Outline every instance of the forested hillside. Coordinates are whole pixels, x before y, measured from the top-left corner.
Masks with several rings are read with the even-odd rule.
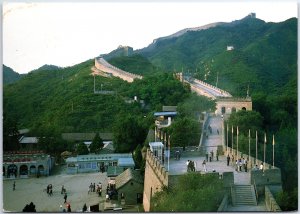
[[[22,77],[23,76],[18,73],[14,71],[10,68],[4,65],[3,66],[3,84],[8,84],[13,83],[17,81],[22,78]]]
[[[246,152],[247,134],[249,128],[253,129],[252,134],[257,129],[268,134],[269,140],[273,133],[276,137],[276,166],[281,167],[284,191],[279,199],[281,207],[285,210],[294,210],[297,205],[298,176],[297,147],[298,132],[297,121],[297,19],[293,18],[280,23],[266,23],[261,20],[249,17],[230,23],[225,23],[203,30],[187,32],[180,36],[158,40],[148,48],[135,51],[133,55],[110,58],[110,63],[124,70],[145,76],[142,80],[136,80],[131,84],[114,77],[108,78],[97,76],[95,80],[97,91],[114,91],[114,95],[94,94],[94,79],[91,75],[91,69],[95,60],[90,60],[68,68],[55,68],[46,66],[36,72],[31,72],[15,83],[4,85],[3,90],[3,104],[4,150],[14,149],[11,138],[19,128],[29,128],[33,136],[58,136],[63,132],[114,132],[116,147],[117,152],[131,152],[135,149],[139,150],[145,139],[147,131],[154,124],[153,111],[161,111],[163,105],[177,105],[179,114],[178,118],[173,127],[168,130],[174,143],[184,147],[189,135],[198,140],[200,134],[197,121],[200,112],[210,109],[213,111],[214,105],[211,100],[191,94],[189,86],[181,83],[173,78],[173,71],[181,72],[215,85],[229,92],[234,96],[246,96],[248,85],[253,103],[253,112],[245,112],[233,114],[228,123],[235,126],[242,124],[241,129],[241,151]],[[267,147],[267,162],[271,163],[271,143]],[[142,103],[133,101],[133,96],[137,96]],[[227,50],[227,46],[233,46],[234,50]],[[176,141],[176,137],[185,141]],[[193,144],[193,139],[187,140]],[[184,134],[181,130],[187,130]],[[191,135],[188,131],[196,135]]]
[[[223,89],[228,91],[235,96],[245,96],[248,85],[253,93],[263,90],[267,92],[279,92],[278,88],[283,86],[292,78],[297,75],[297,19],[293,18],[280,23],[266,23],[260,19],[245,17],[247,18],[230,23],[226,23],[204,30],[188,32],[179,37],[169,39],[159,40],[150,49],[146,48],[136,51],[149,59],[154,65],[159,66],[168,71],[183,71],[195,77],[208,82],[215,85],[218,77],[218,86]],[[232,46],[235,48],[231,51],[227,51],[227,46]]]

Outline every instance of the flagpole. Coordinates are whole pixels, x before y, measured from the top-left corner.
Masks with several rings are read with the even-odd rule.
[[[265,171],[265,158],[266,154],[265,156],[266,148],[266,142],[267,142],[266,138],[266,134],[265,132],[264,146],[264,158],[263,171]]]
[[[238,125],[237,127],[237,149],[236,153],[237,157],[236,159],[238,159],[238,136],[239,132],[238,129]]]
[[[232,150],[231,150],[233,154],[233,125],[232,127]]]
[[[170,136],[169,134],[168,141],[168,145],[169,149],[168,154],[168,172],[169,172],[170,158]]]
[[[250,146],[251,139],[250,128],[249,130],[249,150],[248,159],[250,163],[250,167],[252,165],[251,162],[250,158],[251,148],[250,149],[251,144]]]
[[[165,157],[166,155],[165,154],[167,150],[166,147],[167,142],[166,139],[166,132],[165,131],[164,136],[163,143],[164,141],[163,145],[164,145],[163,149],[164,147],[163,152],[164,150],[163,157],[163,165],[165,165]]]
[[[272,141],[273,149],[273,169],[274,167],[274,144],[275,146],[274,133],[273,136],[273,143]]]
[[[256,130],[256,157],[255,164],[257,164],[257,145],[258,141],[257,132]]]
[[[227,125],[227,142],[226,140],[227,146],[226,150],[227,152],[227,156],[228,154],[228,122]]]

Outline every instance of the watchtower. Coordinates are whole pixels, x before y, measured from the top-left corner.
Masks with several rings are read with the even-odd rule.
[[[251,97],[242,98],[230,97],[224,97],[222,98],[218,98],[216,102],[216,115],[227,115],[240,110],[252,111],[252,101]]]

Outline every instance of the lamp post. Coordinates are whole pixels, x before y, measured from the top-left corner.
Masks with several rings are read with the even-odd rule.
[[[232,151],[231,149],[233,155],[233,125],[232,127]]]
[[[266,134],[265,132],[264,145],[264,157],[263,170],[264,173],[265,169],[265,159],[266,153],[265,155],[266,149],[266,142],[267,142],[266,138]]]
[[[238,159],[238,136],[239,132],[238,129],[238,125],[237,127],[237,149],[236,154],[237,158],[235,159]]]
[[[274,133],[273,136],[273,143],[272,141],[273,149],[273,169],[274,167],[274,144],[275,146]]]
[[[250,159],[250,154],[251,150],[250,146],[252,145],[250,145],[251,139],[250,128],[249,130],[249,147],[248,145],[249,148],[248,159],[250,162],[250,168],[252,165]]]
[[[258,141],[257,132],[256,130],[256,155],[255,164],[257,164],[257,145]]]
[[[169,134],[168,141],[168,172],[169,172],[170,158],[170,136]]]
[[[228,122],[227,124],[227,142],[226,140],[227,145],[226,149],[227,153],[228,156]]]

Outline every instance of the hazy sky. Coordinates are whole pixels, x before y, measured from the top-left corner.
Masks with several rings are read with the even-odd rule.
[[[240,19],[252,12],[256,13],[256,17],[267,22],[280,22],[292,17],[298,17],[297,10],[297,1],[252,1],[241,3],[237,1],[206,1],[191,1],[187,3],[182,1],[158,3],[157,1],[140,3],[134,1],[128,2],[119,1],[114,3],[106,1],[77,2],[50,3],[33,1],[33,3],[16,2],[10,3],[3,3],[3,63],[20,73],[26,73],[45,64],[51,64],[61,66],[71,66],[115,49],[120,45],[127,45],[139,49],[147,46],[156,38],[172,34],[184,28],[200,26],[215,22],[229,22]]]

